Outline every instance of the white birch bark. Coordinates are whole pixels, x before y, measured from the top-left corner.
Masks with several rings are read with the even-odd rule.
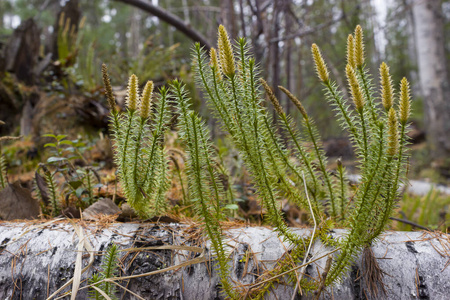
[[[427,139],[430,144],[434,160],[445,159],[450,155],[450,106],[449,83],[448,73],[446,69],[446,60],[444,44],[444,37],[442,8],[440,0],[414,0],[412,3],[418,64],[420,84],[425,107]]]
[[[65,220],[49,224],[0,222],[0,299],[45,299],[73,277],[80,237],[84,236],[95,251],[105,251],[111,243],[117,243],[122,248],[173,245],[187,245],[186,240],[193,232],[193,227],[177,224],[147,224],[119,223],[103,226],[99,223],[73,225]],[[411,232],[386,232],[372,247],[374,255],[384,275],[386,295],[379,294],[379,299],[448,299],[450,270],[448,266],[450,255],[449,235],[435,233]],[[191,266],[140,278],[125,280],[119,283],[146,299],[173,299],[194,300],[225,299],[219,288],[217,272],[213,270],[213,263],[202,262]],[[231,278],[236,284],[242,285],[254,283],[257,274],[266,268],[270,269],[290,246],[281,242],[276,233],[272,229],[257,227],[242,227],[229,230],[230,262]],[[186,261],[195,257],[199,253],[171,250],[143,250],[136,252],[126,251],[120,252],[121,266],[121,276],[134,275],[160,270]],[[319,299],[373,299],[368,291],[366,265],[361,262],[361,257],[356,257],[341,283],[324,291]],[[305,278],[318,278],[326,263],[326,255],[331,249],[316,241],[311,252],[311,259],[325,257],[307,266]],[[292,299],[293,285],[275,284],[270,293],[263,299]],[[92,265],[81,279],[89,279],[93,271],[99,268],[102,252],[95,252]],[[121,299],[138,299],[134,296],[119,289],[117,296]],[[330,234],[335,240],[346,234],[346,230],[334,230]],[[78,291],[77,299],[87,299],[86,289]],[[89,253],[85,251],[82,260],[84,268],[89,262]],[[301,235],[308,235],[312,230],[294,229]],[[313,294],[301,296],[301,299],[315,299]],[[83,234],[76,234],[74,228],[83,228]],[[199,247],[203,247],[201,242],[194,239],[189,243],[199,242]],[[87,285],[83,280],[80,287]],[[196,238],[200,235],[191,235]]]

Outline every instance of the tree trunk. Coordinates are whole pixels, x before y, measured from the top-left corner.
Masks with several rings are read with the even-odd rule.
[[[40,44],[40,31],[35,21],[31,18],[22,22],[20,26],[16,29],[9,40],[5,50],[5,70],[14,73],[17,79],[29,85],[33,84],[35,80],[33,72],[33,69],[36,65],[38,60]]]
[[[415,31],[415,35],[421,89],[424,100],[424,104],[426,120],[425,120],[428,142],[432,151],[432,157],[437,161],[444,160],[450,156],[450,102],[449,93],[450,91],[448,74],[446,68],[446,60],[444,42],[442,6],[440,0],[430,0],[428,1],[416,0],[412,2]]]
[[[128,39],[128,53],[131,58],[136,59],[138,58],[140,52],[141,22],[141,14],[139,9],[135,8],[133,8],[131,13],[130,20],[130,25],[129,29],[130,35]]]
[[[224,0],[226,1],[221,1],[220,5],[221,7],[221,18],[222,24],[227,30],[230,36],[231,40],[234,40],[238,38],[237,27],[236,21],[235,14],[234,4],[232,0]]]
[[[84,268],[90,259],[93,263],[81,277],[82,280],[90,278],[94,270],[100,270],[101,256],[111,243],[116,243],[122,250],[132,247],[141,249],[137,251],[130,249],[119,252],[121,270],[120,276],[136,275],[161,270],[158,274],[119,281],[121,285],[136,293],[145,299],[224,299],[219,289],[217,273],[208,259],[208,249],[198,257],[203,248],[187,248],[186,245],[203,245],[200,239],[201,229],[190,226],[175,224],[95,223],[87,224],[83,222],[52,221],[47,223],[0,223],[0,299],[45,299],[66,283],[74,276],[80,240],[92,246],[92,259],[85,250],[79,258]],[[381,270],[378,275],[384,273],[385,295],[379,290],[379,299],[445,299],[450,289],[450,279],[448,235],[435,233],[411,232],[388,232],[371,248]],[[251,284],[264,270],[273,268],[275,262],[290,246],[281,243],[276,233],[268,228],[252,227],[242,227],[227,230],[230,258],[231,280],[241,285]],[[357,257],[341,283],[322,292],[320,299],[376,299],[370,295],[368,277],[373,276],[369,264],[361,262],[361,257]],[[327,254],[332,250],[317,241],[312,248],[310,258],[323,258],[311,263],[306,269],[305,278],[319,278],[327,259]],[[291,299],[293,292],[292,285],[284,285],[276,282],[264,299]],[[162,269],[192,260],[195,256],[198,263],[168,271]],[[119,288],[117,295],[121,299],[138,299]],[[334,239],[345,236],[346,230],[335,230],[330,233]],[[86,288],[78,292],[77,299],[86,299]],[[298,234],[307,235],[312,231],[304,229],[295,229]],[[311,293],[307,296],[303,293],[302,299],[315,299]],[[182,245],[174,250],[170,245]],[[150,250],[142,247],[161,247]],[[86,282],[82,281],[80,287],[86,286]],[[65,291],[71,290],[70,284]]]

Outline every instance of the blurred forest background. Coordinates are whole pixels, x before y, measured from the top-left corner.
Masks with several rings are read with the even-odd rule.
[[[365,31],[367,65],[370,69],[374,83],[379,82],[378,68],[383,61],[389,65],[396,89],[404,75],[412,82],[413,110],[411,138],[412,150],[410,177],[428,180],[447,185],[450,177],[450,1],[446,0],[230,0],[44,0],[0,0],[0,119],[6,123],[0,129],[0,135],[23,135],[23,140],[4,147],[3,151],[7,161],[11,181],[15,174],[33,174],[38,163],[51,156],[43,146],[52,139],[43,134],[68,135],[62,139],[71,140],[75,154],[90,150],[85,156],[95,166],[112,168],[111,151],[107,137],[108,111],[101,80],[101,63],[107,63],[120,107],[125,96],[127,79],[132,74],[136,74],[142,83],[151,79],[160,87],[175,78],[181,78],[191,90],[195,107],[210,125],[221,155],[234,157],[233,150],[210,115],[200,93],[195,88],[190,59],[193,42],[198,41],[207,48],[215,45],[218,24],[224,24],[233,39],[246,37],[262,73],[271,86],[283,85],[300,98],[308,111],[315,119],[325,143],[325,149],[330,156],[343,158],[351,169],[352,154],[350,144],[335,122],[332,111],[324,99],[321,85],[317,79],[310,53],[312,42],[319,45],[333,77],[342,88],[346,86],[344,57],[347,37],[359,23]],[[285,96],[275,89],[276,95],[288,112],[297,119],[299,114]],[[450,204],[447,197],[440,203],[445,214]],[[427,206],[420,218],[425,219],[432,209]],[[442,222],[442,215],[437,215],[434,224]],[[428,198],[438,200],[438,195],[426,194]],[[421,204],[421,197],[410,200]],[[235,161],[237,169],[240,161]]]

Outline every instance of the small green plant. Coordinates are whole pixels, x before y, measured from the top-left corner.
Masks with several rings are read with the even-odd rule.
[[[106,281],[102,280],[110,278],[117,276],[118,264],[119,263],[118,258],[119,249],[116,244],[112,244],[107,250],[105,256],[102,261],[101,272],[93,274],[89,281],[89,283],[100,289],[103,292],[111,299],[116,299],[116,287],[113,283]],[[89,292],[89,299],[102,300],[107,299],[101,295],[101,294],[98,290],[93,288]],[[101,283],[97,283],[101,281]]]
[[[166,88],[161,88],[153,104],[153,81],[147,81],[141,97],[139,92],[138,79],[134,74],[129,79],[127,98],[127,111],[123,113],[118,112],[107,72],[106,65],[103,65],[103,78],[105,85],[108,102],[111,109],[111,127],[114,145],[115,157],[121,184],[130,205],[141,217],[147,218],[164,213],[167,206],[165,195],[169,186],[168,175],[168,158],[164,145],[164,137],[169,119],[169,97]]]
[[[70,18],[66,18],[64,13],[61,13],[59,20],[59,29],[57,37],[57,48],[59,61],[62,66],[67,68],[75,64],[78,51],[82,35],[78,33],[77,29],[75,24],[71,24]],[[83,18],[79,25],[80,29],[84,27],[85,18]]]
[[[37,196],[40,201],[43,215],[51,214],[53,216],[57,216],[60,212],[61,205],[58,194],[57,184],[55,180],[54,175],[46,166],[45,164],[40,164],[38,169],[36,172],[36,183],[35,189]],[[42,182],[39,182],[41,174],[40,176],[39,171],[41,168],[44,174]],[[51,208],[49,212],[46,204],[50,204]]]
[[[2,136],[4,137],[0,137],[0,190],[1,190],[6,187],[7,183],[8,185],[7,178],[7,163],[2,150],[2,143],[5,141],[17,140],[22,138],[23,137]],[[5,124],[4,122],[0,120],[0,126]]]
[[[44,215],[49,213],[53,216],[57,216],[61,209],[60,194],[66,199],[66,206],[68,205],[67,200],[71,194],[79,201],[77,205],[83,208],[93,204],[96,200],[94,196],[94,189],[102,187],[101,181],[99,176],[93,167],[87,165],[82,167],[77,166],[72,162],[75,160],[80,160],[87,164],[87,160],[83,157],[83,152],[91,148],[84,142],[79,140],[67,140],[65,135],[46,134],[44,137],[48,137],[53,139],[53,141],[44,145],[44,147],[50,149],[51,155],[47,160],[46,164],[40,164],[36,172],[36,186],[35,190],[38,197],[44,205],[42,207]],[[64,178],[65,182],[60,189],[55,179],[55,175],[59,173]],[[43,172],[43,181],[38,182],[40,174],[41,169]],[[45,207],[47,203],[51,205],[50,211]]]

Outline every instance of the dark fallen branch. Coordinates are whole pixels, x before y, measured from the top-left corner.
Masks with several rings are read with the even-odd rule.
[[[432,231],[432,230],[426,227],[419,224],[413,222],[406,219],[402,219],[393,217],[390,217],[390,219],[395,221],[402,222],[402,223],[410,225],[414,227],[428,231]]]
[[[161,20],[173,26],[195,42],[199,42],[200,44],[208,49],[211,48],[211,45],[206,38],[199,32],[191,27],[181,19],[175,15],[157,6],[153,5],[150,1],[136,0],[115,0],[141,9],[157,17]]]

